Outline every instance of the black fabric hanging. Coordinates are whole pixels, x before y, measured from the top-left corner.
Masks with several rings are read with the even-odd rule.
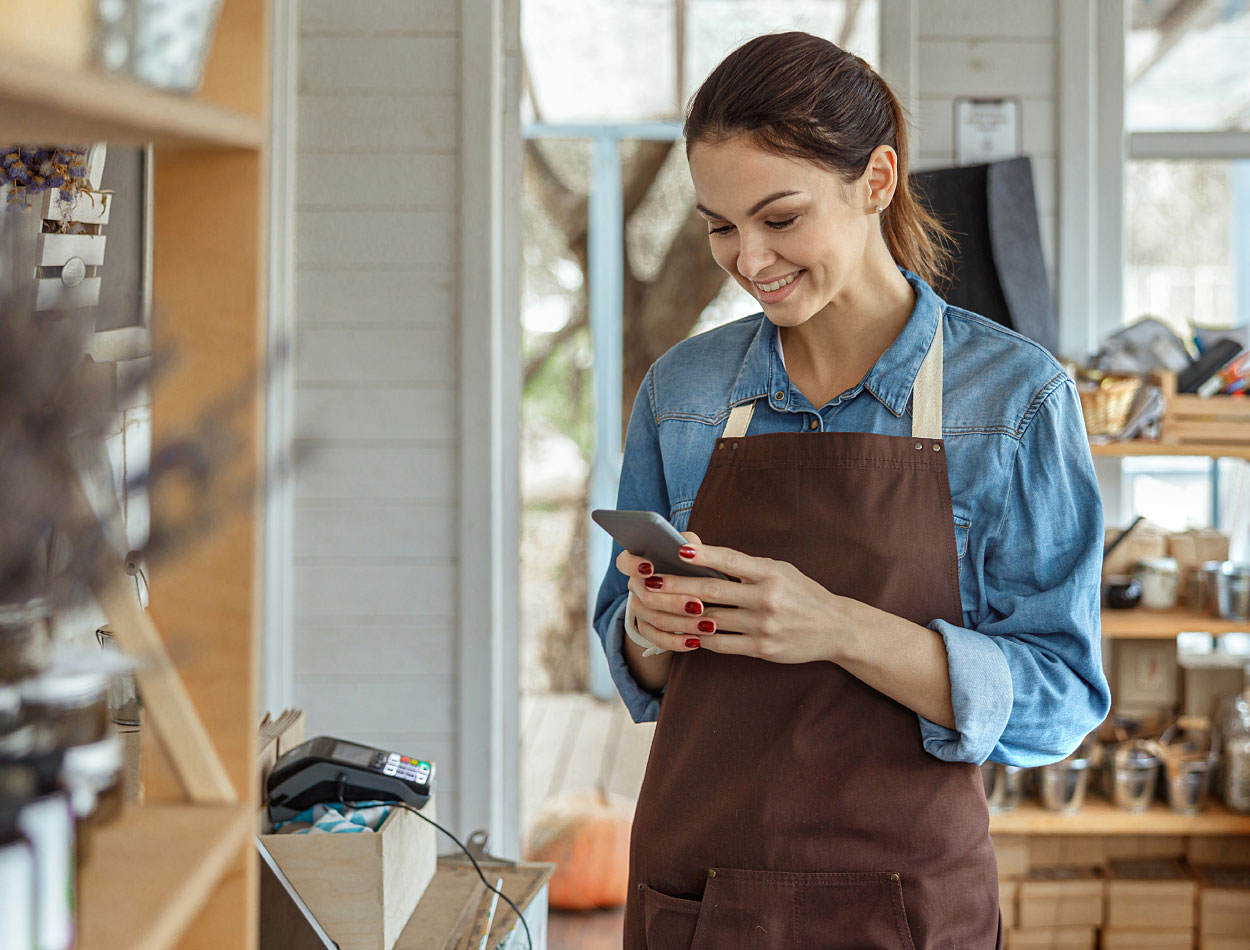
[[[950,304],[981,314],[1019,332],[1055,353],[1059,350],[1057,322],[1042,249],[1030,158],[1020,157],[991,163],[914,172],[910,177],[917,196],[950,230],[957,245],[949,281],[936,289]]]

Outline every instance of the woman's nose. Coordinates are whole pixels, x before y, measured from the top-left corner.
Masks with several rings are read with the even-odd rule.
[[[775,260],[775,255],[768,247],[764,239],[747,236],[742,236],[738,257],[738,272],[749,279],[765,273],[767,269]]]

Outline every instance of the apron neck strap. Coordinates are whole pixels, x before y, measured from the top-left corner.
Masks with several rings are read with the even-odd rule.
[[[912,437],[917,438],[942,439],[943,352],[942,327],[940,318],[934,338],[917,374],[912,393]],[[754,411],[755,401],[733,406],[721,438],[740,438],[746,435]]]

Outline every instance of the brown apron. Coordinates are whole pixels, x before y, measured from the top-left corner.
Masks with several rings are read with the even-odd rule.
[[[982,781],[976,765],[941,761],[924,751],[916,714],[828,661],[789,665],[698,650],[675,654],[635,815],[631,843],[631,883],[623,937],[625,950],[912,950],[992,950],[1003,946],[997,877]],[[688,526],[704,542],[792,563],[833,593],[857,599],[925,626],[936,618],[962,623],[957,556],[941,426],[941,327],[913,388],[913,438],[864,433],[780,433],[745,437],[751,405],[736,408],[715,447]]]

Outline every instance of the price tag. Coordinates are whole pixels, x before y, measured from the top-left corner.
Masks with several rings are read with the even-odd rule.
[[[963,165],[985,163],[1010,158],[1021,154],[1020,102],[1016,99],[959,98],[954,102],[954,139],[956,164]]]

